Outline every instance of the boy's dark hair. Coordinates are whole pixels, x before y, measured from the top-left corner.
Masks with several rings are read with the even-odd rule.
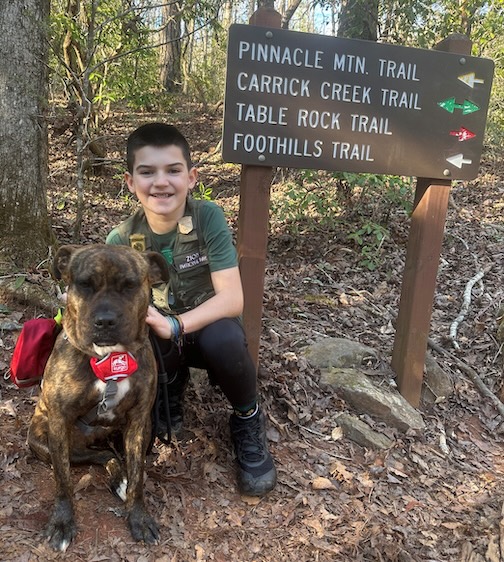
[[[142,125],[130,134],[127,141],[127,149],[126,153],[127,167],[129,172],[133,174],[133,170],[136,152],[146,146],[163,147],[169,145],[173,145],[177,146],[181,149],[189,170],[193,167],[192,162],[189,144],[184,136],[175,126],[157,122]]]

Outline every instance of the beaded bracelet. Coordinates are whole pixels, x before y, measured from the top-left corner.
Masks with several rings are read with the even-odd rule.
[[[170,315],[166,317],[166,318],[169,323],[172,330],[172,334],[171,339],[180,349],[182,345],[183,341],[184,329],[183,323],[179,315]]]
[[[179,339],[178,338],[180,334],[180,327],[178,322],[174,316],[170,315],[166,317],[166,318],[169,324],[170,324],[172,335],[171,334],[171,339],[175,341]]]

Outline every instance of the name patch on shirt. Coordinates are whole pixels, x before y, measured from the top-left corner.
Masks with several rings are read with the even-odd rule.
[[[188,255],[179,257],[175,260],[176,262],[175,264],[179,273],[199,266],[208,264],[208,256],[197,251]]]

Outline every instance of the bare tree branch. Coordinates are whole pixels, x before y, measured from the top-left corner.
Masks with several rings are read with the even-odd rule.
[[[432,340],[428,338],[428,346],[449,358],[460,369],[465,373],[474,384],[483,397],[484,396],[489,399],[495,407],[502,418],[504,419],[504,404],[499,399],[487,386],[478,375],[475,370],[443,348]]]

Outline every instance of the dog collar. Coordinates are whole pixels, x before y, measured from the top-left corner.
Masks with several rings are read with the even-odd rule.
[[[138,368],[138,364],[132,354],[128,352],[112,352],[99,359],[91,356],[90,363],[91,367],[95,375],[104,382],[111,380],[121,380],[133,374]]]

